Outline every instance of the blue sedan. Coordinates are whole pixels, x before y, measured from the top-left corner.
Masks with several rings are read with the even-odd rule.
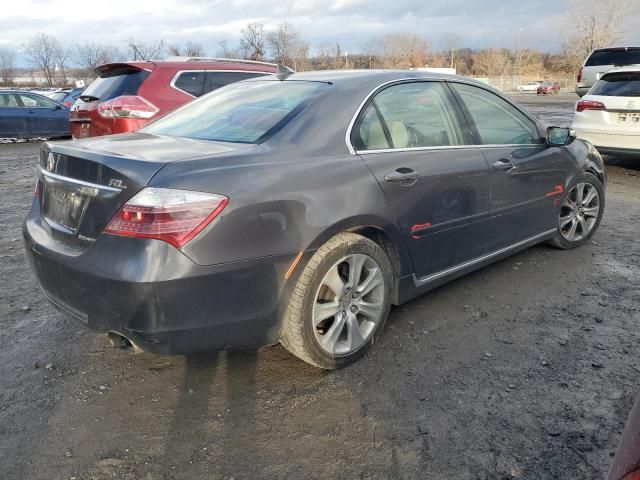
[[[0,90],[0,138],[29,138],[44,137],[49,138],[70,136],[69,119],[69,110],[61,104],[47,97],[29,91],[9,90]]]

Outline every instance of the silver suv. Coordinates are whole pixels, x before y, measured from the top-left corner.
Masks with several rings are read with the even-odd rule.
[[[632,65],[640,65],[640,47],[613,47],[594,50],[587,58],[577,75],[576,93],[581,97],[585,95],[600,77],[604,73],[616,67]]]

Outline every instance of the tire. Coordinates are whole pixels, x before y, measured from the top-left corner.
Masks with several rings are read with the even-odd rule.
[[[323,369],[339,369],[357,360],[367,352],[383,328],[390,310],[393,273],[389,259],[381,247],[370,239],[353,233],[343,232],[333,237],[314,253],[297,280],[284,313],[280,342],[291,353],[306,362]],[[350,276],[357,271],[362,272],[355,282]]]
[[[600,224],[605,209],[605,194],[602,182],[593,174],[585,172],[565,194],[558,216],[558,227],[554,237],[548,242],[554,246],[561,249],[572,249],[586,244],[593,236]],[[592,189],[597,193],[596,197],[590,198]],[[570,235],[573,227],[574,235]],[[594,209],[597,202],[597,211]]]

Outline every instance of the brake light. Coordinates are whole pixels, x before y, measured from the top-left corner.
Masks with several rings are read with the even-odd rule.
[[[640,480],[640,470],[635,470],[635,471],[628,473],[630,474],[625,475],[622,480]]]
[[[606,106],[602,102],[589,100],[579,100],[576,105],[576,112],[582,112],[586,110],[605,110]]]
[[[71,108],[72,103],[69,101],[65,101],[64,100],[63,105],[69,108],[70,106]]]
[[[228,198],[220,195],[190,191],[159,188],[144,188],[124,205],[113,218],[105,229],[105,233],[123,236],[158,239],[167,242],[176,247],[180,248],[196,236],[214,219],[218,216],[228,203]]]
[[[97,104],[97,111],[102,117],[109,118],[138,118],[147,119],[153,117],[159,110],[157,107],[147,100],[139,96],[120,96]]]
[[[578,72],[576,76],[576,80],[577,82],[581,82],[582,78],[583,71],[583,67],[581,67]]]

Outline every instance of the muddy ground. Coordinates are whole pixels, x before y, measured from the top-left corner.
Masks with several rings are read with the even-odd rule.
[[[109,349],[106,338],[92,333],[58,313],[45,301],[24,261],[19,227],[31,200],[38,143],[0,145],[0,479],[259,479],[355,478],[372,479],[600,479],[607,473],[627,412],[639,390],[640,370],[640,161],[610,161],[607,206],[602,224],[592,243],[575,251],[562,251],[539,245],[392,310],[386,331],[367,358],[339,372],[322,372],[301,362],[277,346],[254,352],[224,353],[192,357],[128,356]],[[516,98],[545,120],[561,125],[570,122],[574,95],[548,98],[520,95]]]

